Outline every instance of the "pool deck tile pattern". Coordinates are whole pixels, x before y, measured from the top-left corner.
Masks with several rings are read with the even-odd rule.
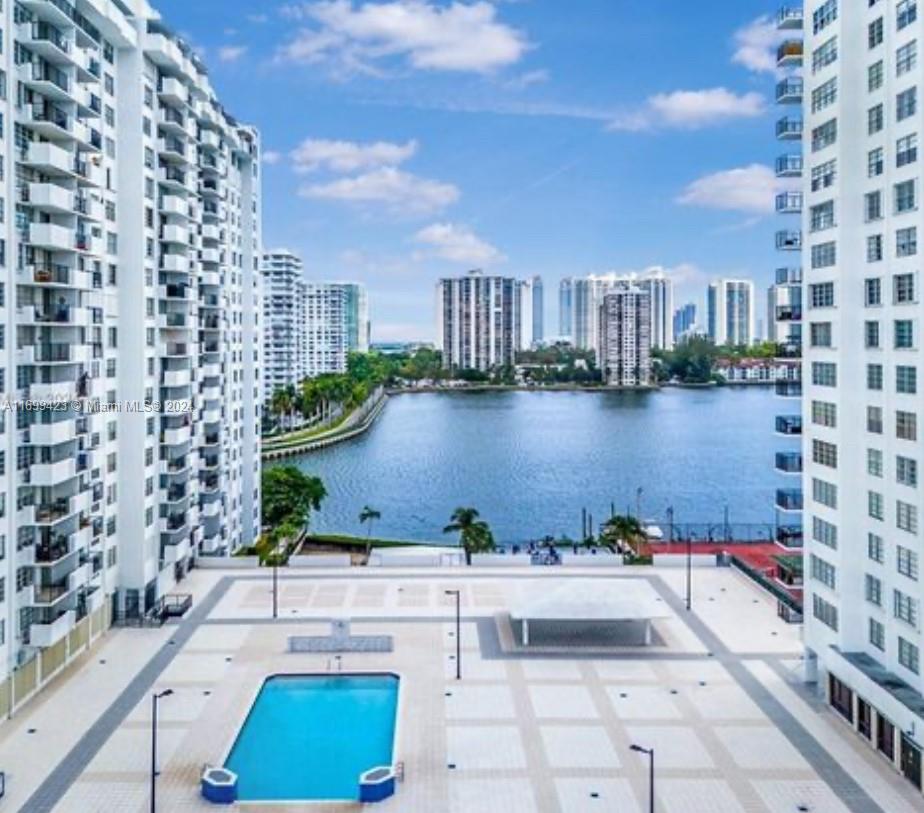
[[[394,635],[394,652],[343,655],[343,671],[393,671],[403,676],[396,758],[404,762],[406,778],[394,798],[378,806],[383,813],[578,813],[647,811],[647,759],[629,749],[633,742],[656,747],[658,813],[776,813],[806,804],[816,813],[914,813],[922,799],[798,683],[799,629],[777,620],[773,603],[739,575],[727,570],[695,570],[694,613],[684,611],[682,571],[624,568],[616,575],[582,573],[594,578],[650,577],[674,613],[664,624],[670,650],[613,657],[544,655],[503,652],[493,616],[503,611],[530,580],[567,577],[567,571],[335,571],[283,576],[280,620],[272,622],[269,574],[246,571],[196,571],[187,580],[197,596],[194,613],[178,625],[154,631],[119,630],[0,731],[0,768],[7,771],[11,808],[37,813],[144,813],[148,806],[149,691],[170,687],[175,693],[160,705],[158,809],[178,813],[215,811],[197,795],[201,766],[221,763],[265,676],[274,673],[325,672],[334,665],[328,655],[285,652],[289,634],[326,635],[331,617],[351,617],[354,635]],[[243,813],[359,811],[359,804],[237,805]],[[455,681],[455,626],[446,587],[462,589],[463,681]]]

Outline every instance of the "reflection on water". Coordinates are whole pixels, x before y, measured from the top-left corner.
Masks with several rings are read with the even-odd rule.
[[[357,518],[366,503],[383,513],[374,528],[375,536],[443,541],[442,529],[456,506],[474,506],[491,525],[499,541],[515,541],[549,534],[579,536],[582,506],[600,521],[614,504],[617,511],[635,510],[637,488],[642,487],[642,515],[662,520],[672,504],[677,522],[720,522],[727,502],[732,522],[773,522],[773,492],[779,483],[772,467],[773,455],[782,442],[773,433],[773,418],[784,404],[767,388],[737,388],[630,393],[529,392],[422,394],[392,397],[376,426],[361,438],[289,461],[322,477],[330,494],[313,523],[316,530],[364,533]]]

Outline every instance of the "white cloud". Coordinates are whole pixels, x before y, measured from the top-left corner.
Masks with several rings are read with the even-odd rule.
[[[226,63],[236,62],[242,57],[243,57],[247,50],[247,46],[227,46],[219,47],[218,54],[219,60]]]
[[[336,140],[306,139],[290,155],[296,173],[305,174],[324,169],[339,173],[347,173],[402,164],[417,152],[418,143],[415,139],[402,144],[381,141],[368,143],[360,143]]]
[[[263,151],[262,159],[264,164],[269,165],[276,165],[281,161],[282,155],[280,152],[272,150]]]
[[[298,191],[301,196],[312,199],[342,201],[360,204],[381,205],[394,214],[422,215],[438,211],[454,203],[459,197],[459,190],[454,185],[416,176],[393,167],[382,167],[353,177],[342,178],[322,183],[305,185]]]
[[[417,232],[414,238],[415,242],[427,246],[428,250],[416,254],[415,258],[419,260],[434,257],[472,266],[484,266],[504,261],[506,257],[496,248],[480,238],[467,226],[449,223],[435,223]]]
[[[779,31],[771,18],[765,15],[758,18],[736,31],[734,35],[735,52],[732,57],[732,61],[743,66],[749,70],[760,73],[764,72],[773,73],[777,72],[775,49],[785,38],[785,34]]]
[[[283,7],[282,14],[305,24],[290,41],[277,51],[277,60],[304,64],[329,64],[337,73],[347,75],[357,73],[382,74],[376,64],[388,59],[399,60],[416,69],[445,71],[489,73],[518,62],[529,46],[524,33],[498,21],[496,7],[483,0],[469,4],[454,1],[446,6],[423,0],[395,0],[379,3],[344,0],[324,0]]]
[[[503,84],[505,87],[512,90],[522,90],[536,84],[541,84],[547,82],[549,78],[549,72],[544,69],[538,69],[525,72],[512,78]]]
[[[782,188],[772,169],[767,166],[755,163],[748,166],[719,172],[704,176],[690,183],[676,199],[679,204],[760,215],[770,214],[774,208],[774,196]]]
[[[739,95],[723,87],[699,90],[682,90],[654,95],[648,99],[642,108],[619,115],[610,122],[609,130],[639,131],[657,128],[695,129],[723,124],[730,120],[738,118],[752,118],[762,115],[766,109],[764,96],[755,92],[749,92]]]

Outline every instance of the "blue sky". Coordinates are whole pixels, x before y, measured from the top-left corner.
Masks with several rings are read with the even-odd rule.
[[[772,160],[781,150],[772,137],[774,72],[769,50],[777,40],[763,0],[475,0],[342,0],[280,4],[247,0],[163,0],[157,4],[167,22],[201,51],[219,94],[232,114],[261,128],[264,147],[264,241],[267,247],[285,246],[303,255],[309,279],[356,279],[369,285],[374,340],[433,339],[433,284],[439,276],[479,266],[517,276],[540,274],[545,278],[547,323],[557,331],[557,286],[561,276],[662,265],[675,275],[680,300],[702,301],[707,280],[723,274],[753,277],[763,295],[778,261],[772,248]]]

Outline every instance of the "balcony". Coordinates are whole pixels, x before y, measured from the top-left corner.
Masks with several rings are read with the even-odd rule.
[[[792,178],[801,177],[803,170],[804,162],[801,154],[786,154],[776,158],[775,170],[777,178]]]
[[[783,230],[776,232],[775,243],[777,250],[788,251],[801,251],[802,247],[802,232],[794,230]]]
[[[775,503],[778,510],[785,512],[801,512],[803,509],[803,497],[802,490],[797,488],[791,489],[777,489]]]
[[[190,152],[185,141],[173,136],[168,136],[158,140],[158,151],[162,159],[172,162],[186,164],[191,161]]]
[[[89,364],[91,360],[90,346],[85,344],[63,343],[42,343],[36,344],[31,347],[34,363],[39,364],[73,364],[78,363]]]
[[[105,209],[104,205],[100,200],[84,195],[76,195],[74,203],[74,208],[76,212],[86,219],[98,222],[103,222],[105,215]]]
[[[187,369],[183,370],[170,370],[162,372],[162,386],[169,388],[186,387],[191,384],[191,371]]]
[[[801,399],[803,390],[801,381],[777,381],[775,384],[775,393],[777,397],[789,399]]]
[[[788,77],[777,83],[775,92],[776,102],[779,104],[801,104],[803,98],[804,84],[801,78]]]
[[[174,215],[185,218],[189,218],[189,205],[184,198],[173,195],[166,194],[161,196],[159,207],[160,213],[164,215]]]
[[[776,57],[777,67],[782,68],[788,68],[801,66],[803,61],[803,54],[804,48],[802,39],[790,39],[785,41],[778,47]]]
[[[57,28],[45,22],[26,22],[18,25],[18,37],[28,48],[29,52],[46,60],[51,63],[65,65],[70,64],[73,58],[74,43]]]
[[[188,474],[189,470],[189,459],[185,456],[171,459],[163,459],[160,461],[159,472],[163,476],[176,477]]]
[[[217,132],[209,129],[202,129],[199,134],[199,142],[202,147],[213,150],[219,150],[222,142]]]
[[[799,192],[784,192],[777,195],[775,201],[775,206],[777,214],[801,214],[803,203],[803,195]]]
[[[775,422],[775,429],[777,434],[789,437],[801,436],[802,432],[802,416],[790,415],[792,416],[777,416]]]
[[[802,7],[782,7],[777,14],[777,29],[782,31],[795,30],[801,30],[803,26],[804,13]]]
[[[49,647],[59,642],[73,629],[76,619],[76,614],[74,610],[67,610],[48,623],[32,623],[28,630],[29,644],[36,647]]]
[[[778,452],[775,457],[775,468],[778,473],[785,474],[800,474],[803,469],[803,461],[801,452]]]
[[[202,365],[201,370],[202,377],[205,379],[218,377],[221,373],[221,365],[217,363],[209,363]]]
[[[219,249],[213,248],[202,248],[199,253],[199,260],[204,263],[217,264],[221,263],[221,253]]]
[[[161,130],[171,134],[178,138],[186,138],[188,134],[186,129],[187,123],[186,117],[182,113],[172,108],[164,107],[159,111],[158,118],[158,125]]]
[[[777,527],[775,536],[777,543],[785,547],[792,548],[801,548],[803,545],[803,530],[801,525],[781,525]]]
[[[74,100],[72,84],[68,75],[59,68],[46,62],[25,62],[18,65],[17,74],[19,79],[26,87],[48,99],[58,102],[68,103]]]
[[[164,166],[159,169],[158,178],[159,183],[165,188],[175,192],[184,193],[188,193],[187,180],[188,176],[186,172],[174,166]]]
[[[29,225],[29,243],[34,247],[54,251],[76,251],[76,240],[74,231],[67,227],[51,223],[40,223],[34,222]]]
[[[189,243],[189,230],[184,226],[166,224],[160,228],[160,240],[165,243],[170,243],[176,245],[187,246]]]
[[[184,329],[190,327],[191,323],[189,318],[186,313],[170,312],[157,314],[157,326],[162,329]]]
[[[28,430],[29,443],[38,446],[53,446],[72,441],[76,439],[77,435],[75,424],[73,420],[61,420],[49,423],[33,423]]]
[[[801,267],[784,267],[775,269],[775,285],[782,285],[789,284],[794,285],[801,285],[803,279]]]
[[[49,142],[31,142],[23,153],[21,160],[25,164],[49,175],[56,175],[71,176],[73,173],[74,155],[66,150]]]
[[[77,464],[75,458],[67,458],[51,463],[34,463],[29,470],[29,481],[31,485],[49,487],[57,485],[77,476]]]
[[[169,428],[162,431],[160,439],[161,444],[169,446],[173,446],[188,443],[191,439],[191,427],[187,425],[174,428]]]
[[[185,254],[173,253],[166,253],[161,255],[160,264],[161,271],[176,273],[188,273],[190,269],[189,260]]]
[[[777,344],[776,353],[776,358],[792,360],[801,359],[802,355],[801,344],[797,337],[791,337],[786,341]]]
[[[789,117],[783,117],[777,121],[776,128],[776,136],[778,140],[801,140],[803,133],[803,121],[801,118]]]
[[[53,183],[32,183],[23,189],[23,203],[30,205],[37,210],[60,214],[72,214],[74,210],[74,197],[71,190]]]
[[[189,100],[190,94],[188,89],[179,79],[164,76],[160,79],[158,89],[158,94],[161,99],[174,105],[181,106],[185,106]]]

